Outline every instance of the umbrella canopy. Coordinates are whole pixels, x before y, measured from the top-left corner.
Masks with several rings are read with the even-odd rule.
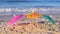
[[[15,16],[7,23],[11,26],[15,24],[13,23],[15,23],[23,17],[25,15],[16,15],[18,16]]]
[[[29,13],[25,15],[27,17],[25,18],[29,18],[33,19],[42,17],[42,14],[38,14],[34,12],[30,12],[32,13]]]
[[[48,19],[49,22],[55,25],[56,24],[54,20],[49,16],[45,15],[42,16],[47,19]]]
[[[15,16],[10,20],[8,24],[10,25],[14,25],[14,23],[15,23],[20,19],[25,16],[27,18],[34,19],[43,17],[49,20],[49,22],[55,25],[56,24],[54,20],[49,16],[41,14],[38,14],[34,12],[30,13],[29,13],[25,15],[19,15]]]

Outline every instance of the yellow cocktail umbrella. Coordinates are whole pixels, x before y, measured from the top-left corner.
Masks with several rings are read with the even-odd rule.
[[[42,14],[38,14],[34,12],[30,12],[32,13],[29,13],[25,15],[27,19],[28,18],[35,19],[35,18],[39,18],[43,16]]]

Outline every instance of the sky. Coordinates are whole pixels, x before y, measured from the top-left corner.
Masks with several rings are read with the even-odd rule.
[[[16,8],[29,7],[36,7],[47,6],[60,7],[60,0],[0,0],[0,8]]]
[[[60,0],[0,0],[1,1],[60,1]]]

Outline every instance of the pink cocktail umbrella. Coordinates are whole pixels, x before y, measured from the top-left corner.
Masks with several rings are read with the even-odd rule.
[[[25,15],[16,15],[18,16],[15,16],[7,23],[11,26],[15,24],[13,23],[15,23],[23,17]]]

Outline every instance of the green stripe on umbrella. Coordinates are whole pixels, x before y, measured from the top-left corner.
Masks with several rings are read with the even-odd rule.
[[[47,15],[43,15],[43,17],[49,20],[49,22],[55,25],[56,24],[54,20],[49,16]]]

